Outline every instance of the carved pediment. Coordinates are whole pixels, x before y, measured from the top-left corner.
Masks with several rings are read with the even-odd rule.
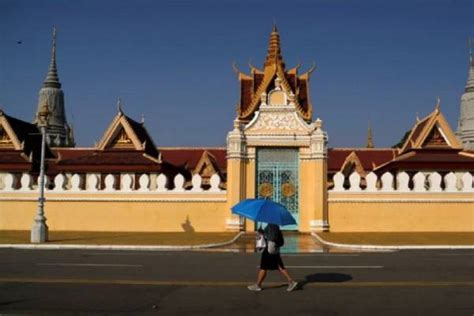
[[[434,126],[431,131],[426,138],[422,146],[423,147],[433,147],[437,148],[444,147],[450,147],[438,126]]]
[[[134,145],[131,139],[123,127],[122,127],[117,131],[116,135],[111,142],[110,141],[109,147],[114,148],[129,148],[133,149]]]
[[[276,90],[269,91],[268,97],[264,92],[261,97],[261,103],[259,111],[255,113],[254,119],[250,121],[245,128],[245,134],[286,135],[309,135],[314,128],[312,124],[308,124],[300,116],[294,104],[294,95],[281,89],[278,78],[275,81]]]
[[[245,134],[261,134],[292,135],[296,134],[301,135],[306,135],[310,134],[312,129],[311,126],[298,117],[298,114],[294,111],[266,111],[263,109],[256,113],[255,119],[250,122],[245,129]]]
[[[17,150],[21,150],[23,147],[19,140],[17,135],[15,131],[10,124],[8,120],[6,115],[4,115],[0,110],[0,148],[9,148]]]
[[[1,125],[0,128],[0,148],[14,148],[13,142],[12,140],[6,131]]]

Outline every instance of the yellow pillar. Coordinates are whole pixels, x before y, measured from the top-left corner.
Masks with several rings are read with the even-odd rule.
[[[231,208],[240,201],[245,198],[246,177],[245,154],[246,149],[244,140],[241,129],[240,123],[237,119],[234,123],[234,129],[228,133],[227,142],[227,205],[226,209],[228,213],[226,217],[226,229],[236,231],[243,229],[243,222],[241,222],[239,216],[232,214]]]
[[[327,172],[327,134],[321,129],[322,125],[322,121],[318,119],[316,122],[316,127],[311,136],[310,147],[306,150],[302,150],[306,153],[300,162],[300,225],[299,230],[304,232],[317,231],[325,231],[329,230],[328,215]]]

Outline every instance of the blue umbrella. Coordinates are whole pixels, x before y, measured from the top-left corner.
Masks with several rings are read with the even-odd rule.
[[[240,215],[253,220],[257,222],[262,222],[284,226],[285,225],[292,225],[297,223],[289,211],[281,204],[265,199],[247,199],[240,202],[232,207],[232,212],[236,214]]]

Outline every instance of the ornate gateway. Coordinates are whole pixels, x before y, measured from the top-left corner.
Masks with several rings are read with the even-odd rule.
[[[298,192],[299,173],[298,168],[298,149],[276,148],[257,148],[257,163],[256,190],[257,188],[256,196],[259,198],[268,198],[284,205],[290,211],[297,222],[299,218],[298,213],[299,206],[298,201],[299,197]],[[282,227],[288,230],[298,230],[298,225]]]

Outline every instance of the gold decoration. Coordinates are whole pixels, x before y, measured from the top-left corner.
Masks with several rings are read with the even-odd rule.
[[[0,146],[3,146],[12,144],[12,142],[7,133],[2,127],[1,125],[0,127]]]
[[[262,183],[259,187],[259,192],[260,196],[267,198],[272,196],[273,192],[273,186],[269,183]]]
[[[281,185],[281,189],[282,195],[288,198],[294,195],[296,192],[294,185],[290,183],[285,183]]]

